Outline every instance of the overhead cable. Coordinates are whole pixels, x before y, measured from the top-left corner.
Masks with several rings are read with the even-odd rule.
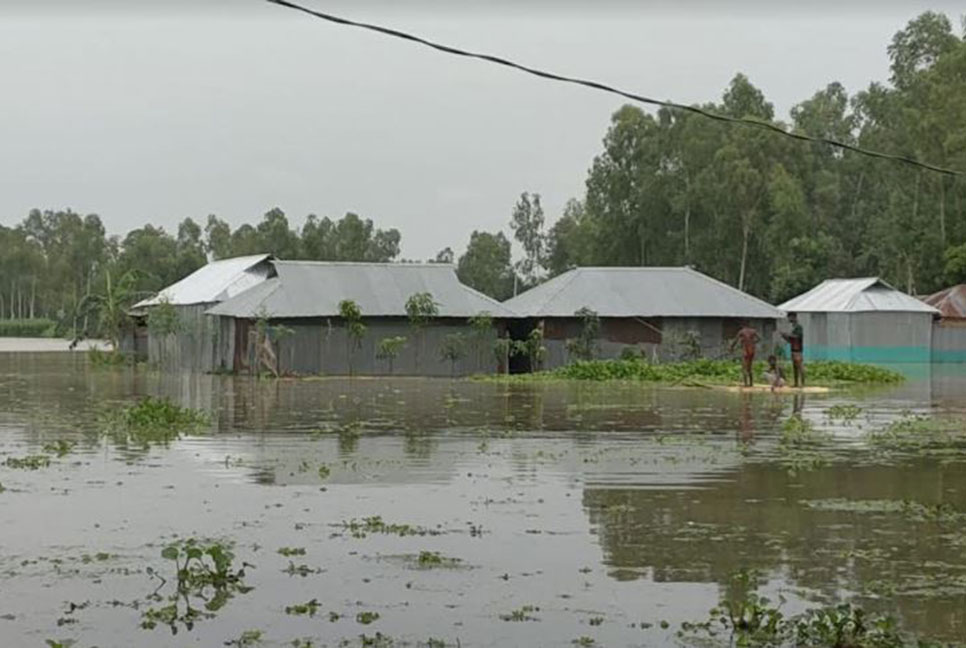
[[[354,27],[419,44],[451,55],[475,59],[510,68],[535,76],[554,81],[577,85],[612,94],[637,102],[691,113],[717,121],[759,128],[801,141],[823,144],[869,157],[897,161],[920,168],[955,177],[966,177],[966,172],[939,166],[910,157],[871,150],[830,138],[818,137],[787,130],[778,124],[746,117],[735,117],[707,110],[696,106],[655,99],[592,80],[562,75],[521,64],[499,56],[470,51],[436,42],[396,29],[358,21],[319,11],[285,0],[265,0],[271,3],[307,14],[338,25]]]

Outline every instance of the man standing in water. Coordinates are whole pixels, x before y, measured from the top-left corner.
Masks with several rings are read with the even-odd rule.
[[[793,368],[793,382],[795,387],[805,387],[805,377],[803,365],[803,346],[804,340],[803,327],[799,324],[796,312],[790,312],[787,316],[792,326],[791,334],[781,333],[782,337],[789,343]]]
[[[747,320],[742,322],[742,327],[738,332],[736,337],[733,341],[731,347],[733,351],[736,344],[740,343],[743,350],[742,364],[743,382],[743,386],[748,387],[753,387],[753,366],[757,343],[760,341],[760,337],[756,329],[752,328],[750,324]]]

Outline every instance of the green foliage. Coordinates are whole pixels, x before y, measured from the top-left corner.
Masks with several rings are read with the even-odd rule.
[[[364,538],[371,534],[379,534],[396,535],[400,537],[434,535],[438,533],[428,529],[407,524],[389,523],[385,522],[381,516],[372,516],[360,520],[353,520],[342,523],[342,528],[347,531],[355,538]]]
[[[545,219],[539,194],[531,194],[524,192],[515,206],[512,215],[510,225],[515,237],[523,249],[524,257],[517,265],[517,271],[521,277],[526,289],[537,284],[542,277],[542,270],[547,264],[547,242],[544,230]]]
[[[306,550],[301,547],[282,547],[277,550],[277,553],[285,557],[299,556],[303,556],[306,554]]]
[[[200,430],[210,424],[210,418],[206,413],[178,406],[166,398],[145,397],[135,404],[113,408],[102,416],[106,432],[117,440],[146,447],[153,443],[166,444],[179,438],[183,434]]]
[[[411,326],[418,329],[424,327],[439,315],[438,304],[429,292],[423,292],[414,294],[408,298],[405,304],[405,309]]]
[[[461,282],[499,301],[513,297],[515,275],[511,259],[511,243],[500,231],[495,234],[479,231],[474,231],[464,254],[458,258],[457,274]]]
[[[703,622],[684,622],[678,634],[679,638],[704,643],[698,638],[702,636],[712,640],[710,645],[728,645],[752,647],[794,648],[805,647],[852,648],[921,648],[930,644],[902,635],[893,617],[870,614],[849,603],[809,610],[799,615],[788,617],[781,611],[782,599],[777,607],[767,598],[757,592],[757,573],[742,570],[733,575],[718,606],[710,611],[708,620]],[[726,636],[726,641],[714,641],[715,637]]]
[[[313,598],[313,599],[304,603],[292,605],[285,608],[285,613],[290,615],[309,616],[314,616],[321,606],[318,600]]]
[[[176,307],[172,305],[167,297],[163,295],[158,304],[149,309],[147,317],[147,323],[149,331],[154,335],[162,337],[179,332],[182,326]]]
[[[395,336],[381,339],[377,346],[376,357],[387,361],[389,366],[389,372],[393,374],[393,366],[396,358],[405,346],[407,342],[407,338],[403,336]]]
[[[7,457],[5,464],[7,467],[15,469],[34,470],[50,466],[50,458],[46,455],[28,455],[23,457]]]
[[[597,312],[586,307],[582,307],[575,312],[575,316],[581,320],[581,328],[578,338],[567,340],[567,348],[571,356],[579,360],[591,360],[595,359],[599,350],[600,320]]]
[[[536,621],[539,619],[533,615],[535,612],[539,612],[539,608],[531,605],[525,605],[521,607],[504,614],[500,614],[499,618],[504,621],[511,622]]]
[[[544,337],[542,328],[538,326],[532,329],[525,340],[519,348],[521,352],[526,354],[529,359],[531,371],[539,371],[539,370],[547,355],[547,348],[543,345]]]
[[[181,626],[190,631],[196,622],[212,617],[237,594],[245,594],[253,589],[244,583],[244,566],[238,570],[234,568],[234,555],[229,544],[216,541],[204,541],[191,538],[164,546],[160,554],[163,559],[174,563],[174,591],[164,597],[161,592],[170,581],[149,567],[147,573],[161,582],[160,586],[149,598],[163,605],[146,609],[142,614],[141,627],[149,630],[165,624],[175,635]]]
[[[360,348],[367,329],[366,325],[362,321],[362,315],[361,310],[354,300],[341,300],[338,306],[340,317],[345,321],[347,340],[347,357],[349,366],[350,374],[352,373],[354,352]]]
[[[356,618],[357,623],[364,625],[368,625],[374,622],[380,618],[379,613],[370,611],[364,611],[357,613]]]
[[[439,351],[440,358],[451,362],[451,373],[455,375],[457,362],[466,355],[467,349],[467,339],[465,335],[461,333],[452,333],[444,336],[440,342]]]
[[[757,129],[735,128],[687,112],[662,109],[652,114],[636,106],[625,106],[614,113],[602,147],[590,166],[584,195],[571,203],[546,237],[546,269],[553,275],[578,265],[677,266],[686,264],[775,303],[835,276],[880,276],[913,294],[933,292],[949,282],[966,281],[963,246],[966,239],[966,222],[960,218],[966,194],[966,183],[953,178],[776,137]],[[966,83],[966,44],[946,16],[927,11],[897,33],[887,51],[892,66],[892,86],[874,83],[850,96],[842,85],[834,81],[792,108],[788,127],[796,131],[966,169]],[[781,125],[773,107],[745,75],[737,74],[718,101],[703,104],[710,110]]]
[[[224,645],[235,648],[250,648],[261,644],[263,633],[259,630],[246,630],[239,637],[226,642]]]
[[[42,337],[47,338],[56,336],[56,324],[53,320],[46,318],[34,318],[32,319],[0,319],[0,337]]]
[[[668,383],[679,383],[689,379],[715,383],[730,383],[739,382],[741,377],[741,365],[735,361],[703,359],[683,362],[652,363],[636,358],[632,359],[589,361],[578,361],[548,373],[547,377],[580,380],[631,380]],[[806,364],[810,383],[814,385],[855,383],[868,384],[890,384],[904,381],[902,374],[882,367],[833,361],[820,361]],[[765,363],[756,363],[754,370],[759,377],[765,369]]]

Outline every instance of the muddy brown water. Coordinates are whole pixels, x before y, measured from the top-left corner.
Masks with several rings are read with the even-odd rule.
[[[262,646],[289,646],[294,639],[313,639],[313,645],[360,645],[379,634],[396,645],[426,645],[430,638],[461,646],[569,645],[582,636],[606,646],[679,645],[675,632],[682,621],[704,621],[737,569],[757,569],[765,591],[790,615],[809,606],[847,600],[896,615],[904,627],[926,638],[966,640],[966,527],[913,517],[896,507],[820,506],[815,502],[912,502],[966,512],[966,455],[876,457],[862,442],[865,432],[911,412],[960,417],[966,404],[966,382],[956,371],[922,376],[897,387],[802,397],[607,384],[523,384],[407,379],[252,380],[246,377],[159,374],[139,369],[97,370],[80,353],[0,354],[0,460],[39,453],[46,442],[76,441],[72,451],[38,470],[0,468],[0,646],[20,648],[70,639],[78,646],[223,646],[250,630],[262,632]],[[172,578],[171,564],[159,556],[167,542],[189,537],[230,541],[252,587],[191,629],[141,629],[142,615],[159,583],[148,569]],[[101,413],[150,394],[213,413],[211,429],[161,447],[124,446],[98,436]],[[777,442],[783,424],[796,411],[834,439],[830,460],[805,468],[784,463]],[[426,535],[370,534],[356,538],[342,523],[371,517],[432,531]],[[830,420],[829,407],[850,403],[862,408],[855,421]],[[285,607],[316,599],[320,606],[314,617],[285,614]],[[458,562],[420,568],[419,553],[434,552]],[[305,548],[305,556],[279,556],[280,547]],[[306,575],[285,573],[289,563],[307,566]],[[359,623],[359,612],[379,613],[371,624]],[[528,606],[521,621],[501,619]]]

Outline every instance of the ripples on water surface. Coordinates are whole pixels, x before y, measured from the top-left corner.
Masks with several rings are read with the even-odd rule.
[[[77,639],[77,646],[219,646],[257,628],[265,645],[289,646],[295,638],[313,638],[316,645],[357,645],[379,633],[401,645],[423,645],[431,638],[465,646],[564,645],[585,636],[602,645],[676,645],[674,631],[683,620],[704,620],[737,569],[759,570],[764,591],[787,598],[786,611],[848,598],[898,615],[905,627],[938,640],[966,638],[966,527],[910,515],[902,500],[966,512],[966,463],[961,455],[876,454],[864,443],[865,432],[911,412],[960,417],[966,383],[956,375],[923,377],[885,390],[802,398],[618,385],[518,385],[419,379],[267,381],[217,376],[165,376],[141,370],[92,370],[80,354],[0,354],[0,460],[39,453],[45,444],[60,439],[78,442],[71,452],[36,471],[0,468],[0,634],[2,646],[43,646],[46,639]],[[170,571],[159,550],[177,536],[231,540],[253,589],[173,638],[167,628],[140,629],[141,615],[158,583],[147,570]],[[213,412],[211,432],[150,449],[120,446],[97,436],[100,412],[147,395],[166,396],[180,404]],[[789,461],[778,443],[783,425],[795,411],[832,439],[820,462]],[[426,531],[426,535],[353,534],[342,523],[372,517]],[[854,420],[829,419],[828,408],[846,403],[862,408]],[[285,614],[285,607],[317,599],[315,616]],[[420,552],[440,552],[444,565],[419,564]],[[305,548],[305,555],[279,556],[280,547]],[[363,625],[359,612],[377,612],[378,620]]]

